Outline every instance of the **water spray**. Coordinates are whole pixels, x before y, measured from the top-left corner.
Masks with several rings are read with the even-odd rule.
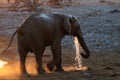
[[[75,50],[75,65],[77,70],[81,70],[82,66],[82,62],[80,52],[80,45],[78,41],[77,37],[74,37]]]

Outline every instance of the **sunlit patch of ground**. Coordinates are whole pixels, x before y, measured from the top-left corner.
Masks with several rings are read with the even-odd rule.
[[[0,68],[3,68],[5,64],[9,63],[8,62],[0,60]]]

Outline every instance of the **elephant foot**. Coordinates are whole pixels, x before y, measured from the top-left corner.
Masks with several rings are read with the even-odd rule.
[[[54,71],[55,70],[57,72],[64,72],[64,71],[60,65],[58,67],[51,61],[47,63],[47,68],[48,66],[49,71]]]
[[[59,72],[65,72],[64,69],[60,68],[58,68],[54,71]]]
[[[39,76],[39,74],[44,74],[45,72],[45,70],[43,69],[38,69],[37,71]]]
[[[22,73],[20,76],[20,78],[30,77],[32,76],[27,73]]]
[[[47,69],[48,67],[49,71],[53,71],[55,66],[53,63],[54,62],[48,62],[47,65]]]
[[[21,77],[28,77],[31,76],[27,73],[26,69],[21,69],[20,74]]]

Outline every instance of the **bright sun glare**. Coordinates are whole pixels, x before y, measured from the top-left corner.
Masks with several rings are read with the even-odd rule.
[[[5,64],[9,63],[1,60],[0,60],[0,68],[3,68]]]

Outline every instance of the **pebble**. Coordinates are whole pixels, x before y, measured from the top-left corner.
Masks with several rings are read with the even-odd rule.
[[[91,74],[89,73],[84,73],[84,77],[89,78],[91,77]]]

